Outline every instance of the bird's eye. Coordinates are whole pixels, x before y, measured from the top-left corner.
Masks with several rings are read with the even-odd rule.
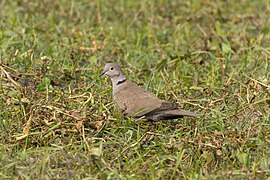
[[[114,67],[110,67],[110,70],[114,70]]]

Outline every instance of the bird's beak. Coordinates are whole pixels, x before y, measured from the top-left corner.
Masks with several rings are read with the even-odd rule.
[[[103,71],[102,70],[99,76],[100,77],[104,75],[106,73]]]

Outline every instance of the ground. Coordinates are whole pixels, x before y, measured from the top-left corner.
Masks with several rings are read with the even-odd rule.
[[[0,179],[173,179],[265,179],[270,177],[270,60],[270,2],[266,0],[238,0],[224,1],[192,0],[186,1],[162,0],[152,1],[84,0],[80,1],[50,0],[35,1],[25,0],[2,0],[0,4],[0,115]],[[126,119],[121,116],[112,100],[110,80],[106,78],[99,78],[100,71],[108,61],[118,62],[123,68],[126,77],[165,100],[178,103],[182,108],[203,114],[200,118],[187,118],[162,122],[138,122],[131,118]]]

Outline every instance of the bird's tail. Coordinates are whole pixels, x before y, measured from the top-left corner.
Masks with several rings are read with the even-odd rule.
[[[169,110],[164,112],[164,114],[168,114],[175,115],[184,116],[197,117],[201,116],[200,114],[184,110],[180,109],[172,109],[174,110]]]

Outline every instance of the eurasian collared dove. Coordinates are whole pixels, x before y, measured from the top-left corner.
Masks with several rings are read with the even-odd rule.
[[[139,118],[156,121],[161,120],[173,119],[182,118],[183,116],[187,116],[196,117],[201,115],[195,113],[180,109],[176,103],[171,103],[163,101],[158,98],[153,94],[141,88],[134,83],[126,79],[123,72],[121,68],[118,64],[114,63],[107,63],[104,68],[100,75],[100,76],[104,75],[109,76],[112,82],[113,98],[124,116]]]

